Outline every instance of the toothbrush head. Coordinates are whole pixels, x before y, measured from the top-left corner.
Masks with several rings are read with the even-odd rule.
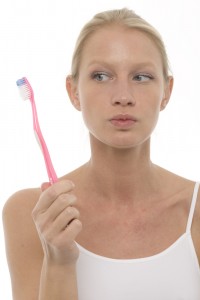
[[[19,88],[19,91],[21,96],[23,100],[32,100],[34,95],[33,92],[33,90],[31,86],[26,77],[22,77],[22,78],[17,80],[16,83]]]

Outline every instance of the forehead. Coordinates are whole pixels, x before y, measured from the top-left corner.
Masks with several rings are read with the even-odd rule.
[[[114,63],[119,61],[124,62],[137,62],[141,63],[144,61],[149,61],[156,64],[162,65],[161,55],[154,41],[145,33],[136,29],[129,28],[118,25],[112,25],[99,29],[88,38],[84,46],[82,54],[81,64],[88,64],[94,60],[99,60],[105,59]]]

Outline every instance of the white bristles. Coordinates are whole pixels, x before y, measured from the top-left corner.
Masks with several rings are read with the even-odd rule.
[[[31,92],[28,86],[26,85],[28,84],[24,84],[24,85],[19,86],[19,92],[21,96],[23,99],[24,100],[29,100],[31,96]]]
[[[20,94],[23,99],[26,100],[31,100],[32,95],[33,97],[33,92],[31,87],[28,81],[25,77],[20,78],[22,79],[18,79],[16,83],[19,89]]]

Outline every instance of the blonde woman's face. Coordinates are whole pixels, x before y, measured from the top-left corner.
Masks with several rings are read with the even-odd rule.
[[[141,32],[136,30],[123,28],[119,26],[110,26],[99,30],[90,37],[84,47],[79,72],[79,78],[75,88],[77,97],[75,106],[82,112],[85,123],[89,130],[93,138],[107,145],[123,148],[134,147],[141,144],[149,138],[158,120],[159,113],[166,105],[170,96],[172,85],[172,78],[168,83],[164,80],[161,56],[155,44],[148,36]]]

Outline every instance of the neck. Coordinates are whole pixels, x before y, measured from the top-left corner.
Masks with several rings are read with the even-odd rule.
[[[117,200],[131,199],[136,198],[134,199],[144,198],[148,193],[156,190],[156,167],[152,163],[150,159],[150,141],[147,141],[142,145],[134,149],[118,149],[105,146],[100,141],[95,141],[95,143],[91,142],[91,158],[87,165],[88,167],[88,172],[91,184],[95,190],[99,193],[106,199],[113,199]]]

